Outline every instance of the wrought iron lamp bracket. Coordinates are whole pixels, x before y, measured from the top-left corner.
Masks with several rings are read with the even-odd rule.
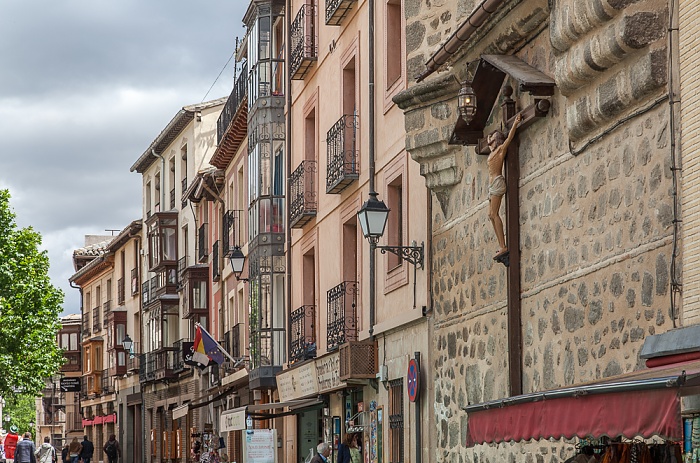
[[[421,269],[424,269],[424,244],[422,241],[419,247],[415,244],[411,246],[377,246],[377,249],[381,250],[382,255],[388,252],[393,254]]]

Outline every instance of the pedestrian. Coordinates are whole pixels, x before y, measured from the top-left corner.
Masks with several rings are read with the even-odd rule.
[[[66,444],[63,448],[61,454],[63,463],[70,463],[69,446],[69,444]]]
[[[362,461],[361,455],[361,451],[359,439],[359,433],[354,433],[350,446],[351,463],[361,463]]]
[[[80,459],[82,459],[82,463],[90,463],[94,453],[94,447],[93,443],[89,440],[87,435],[84,435],[84,439],[82,443],[81,442],[82,448],[80,455]]]
[[[116,463],[121,454],[119,443],[116,439],[115,434],[111,434],[108,441],[104,444],[103,450],[108,458],[108,463]]]
[[[69,445],[69,451],[70,463],[78,463],[79,457],[82,450],[82,446],[75,436]]]
[[[36,450],[35,454],[39,463],[56,463],[56,451],[54,447],[50,443],[50,437],[46,436],[42,445]]]
[[[27,432],[24,435],[23,440],[17,443],[14,456],[14,463],[36,463],[36,458],[35,454],[36,450],[35,446],[31,438],[31,433]]]
[[[351,457],[350,450],[354,437],[354,433],[345,433],[345,439],[338,446],[337,463],[351,463]]]
[[[311,459],[311,463],[327,463],[331,450],[331,446],[327,443],[323,442],[317,445],[317,454]]]

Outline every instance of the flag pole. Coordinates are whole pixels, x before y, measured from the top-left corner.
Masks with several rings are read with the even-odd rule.
[[[236,359],[231,356],[213,337],[199,322],[195,322],[195,327],[198,327],[210,337],[216,345],[219,350],[231,361],[235,364],[239,362],[239,361],[243,359]]]

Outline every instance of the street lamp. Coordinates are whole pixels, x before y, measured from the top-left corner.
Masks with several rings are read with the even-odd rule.
[[[235,246],[230,254],[229,259],[232,269],[234,275],[238,281],[249,281],[249,279],[241,278],[241,274],[244,268],[246,257],[241,250],[240,246]]]
[[[458,96],[458,107],[460,115],[464,121],[468,124],[471,122],[475,115],[477,110],[477,100],[476,95],[469,81],[465,81],[459,91]]]
[[[122,345],[125,350],[131,352],[131,349],[133,345],[133,341],[132,340],[128,334],[126,334],[125,337],[122,342]]]

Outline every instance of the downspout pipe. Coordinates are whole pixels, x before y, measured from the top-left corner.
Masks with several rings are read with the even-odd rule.
[[[287,29],[286,52],[287,59],[285,60],[286,78],[285,85],[287,111],[286,118],[286,128],[285,132],[286,136],[286,166],[285,166],[287,182],[286,196],[285,206],[288,212],[285,215],[286,229],[286,268],[287,288],[286,297],[287,313],[291,313],[292,307],[292,240],[291,225],[288,203],[290,187],[292,154],[292,123],[291,110],[292,103],[291,80],[289,69],[291,51],[291,0],[285,0],[285,24]],[[291,335],[287,336],[287,352],[291,352]],[[289,317],[287,317],[287,333],[291,333],[292,329]]]
[[[369,77],[368,81],[369,93],[369,115],[368,119],[369,129],[369,146],[368,153],[369,175],[369,183],[370,195],[376,195],[375,184],[375,175],[376,171],[375,160],[375,0],[368,0],[368,6],[369,10],[368,19],[368,43]],[[374,341],[374,331],[376,306],[376,243],[370,242],[369,281],[369,339]]]
[[[155,152],[155,150],[151,148],[151,154],[161,159],[161,170],[160,183],[161,181],[160,187],[161,197],[160,201],[162,211],[165,206],[165,190],[164,186],[165,166],[165,160],[163,156]]]

